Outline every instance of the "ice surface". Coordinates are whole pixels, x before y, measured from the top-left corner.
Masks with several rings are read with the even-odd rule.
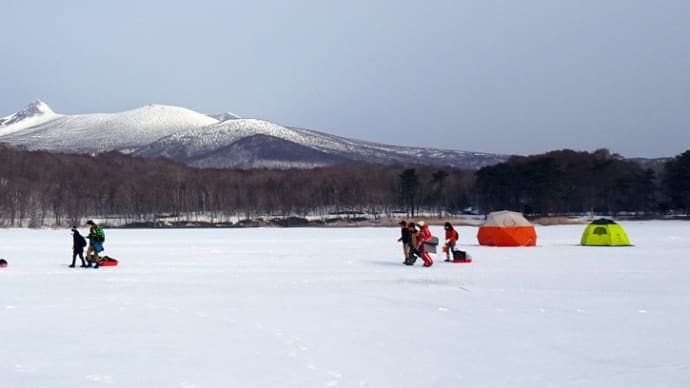
[[[119,268],[69,269],[71,239],[68,230],[0,230],[0,256],[8,259],[9,267],[0,271],[0,387],[60,387],[428,387],[690,387],[690,261],[686,258],[690,242],[690,222],[622,222],[635,246],[622,248],[578,247],[583,225],[538,227],[539,245],[533,248],[493,248],[476,246],[476,227],[459,227],[461,247],[473,256],[473,264],[445,264],[438,255],[433,268],[403,266],[397,228],[285,229],[107,230],[106,253],[121,260]],[[439,235],[443,229],[432,225],[432,232]]]

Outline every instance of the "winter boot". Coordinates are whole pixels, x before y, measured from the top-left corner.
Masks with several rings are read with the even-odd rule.
[[[430,267],[432,264],[433,266],[433,261],[430,256],[426,251],[423,251],[422,254],[422,258],[424,262],[424,267]]]

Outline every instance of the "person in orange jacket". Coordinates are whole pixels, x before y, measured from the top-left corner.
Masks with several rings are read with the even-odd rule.
[[[445,236],[445,242],[444,249],[446,253],[446,262],[450,262],[452,259],[453,251],[459,238],[459,234],[448,221],[444,224]]]
[[[424,267],[429,267],[434,263],[431,257],[424,247],[424,242],[430,240],[432,236],[428,226],[426,225],[424,221],[419,221],[417,224],[420,229],[417,235],[417,250],[424,262]]]

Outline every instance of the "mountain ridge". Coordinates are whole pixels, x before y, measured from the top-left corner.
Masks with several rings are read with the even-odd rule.
[[[152,104],[117,113],[99,113],[68,115],[56,114],[44,101],[36,100],[18,112],[0,119],[0,142],[27,148],[70,153],[91,153],[118,151],[144,157],[166,157],[192,166],[225,168],[310,167],[349,163],[424,164],[474,169],[506,160],[506,155],[428,148],[395,146],[347,138],[309,129],[284,126],[263,119],[243,118],[233,113],[203,114],[182,107]]]

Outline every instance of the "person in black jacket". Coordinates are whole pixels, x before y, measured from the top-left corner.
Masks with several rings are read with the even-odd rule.
[[[410,242],[411,242],[410,235],[410,231],[408,230],[406,221],[402,220],[399,224],[401,228],[401,236],[398,240],[398,242],[402,242],[403,246],[404,258],[403,264],[407,263],[410,257],[410,249],[411,251]]]
[[[71,230],[73,238],[73,244],[72,248],[73,250],[72,259],[72,263],[68,266],[73,269],[75,266],[76,257],[79,256],[81,263],[81,267],[87,267],[83,254],[84,252],[84,248],[86,245],[86,240],[79,232],[76,228],[74,225]]]

